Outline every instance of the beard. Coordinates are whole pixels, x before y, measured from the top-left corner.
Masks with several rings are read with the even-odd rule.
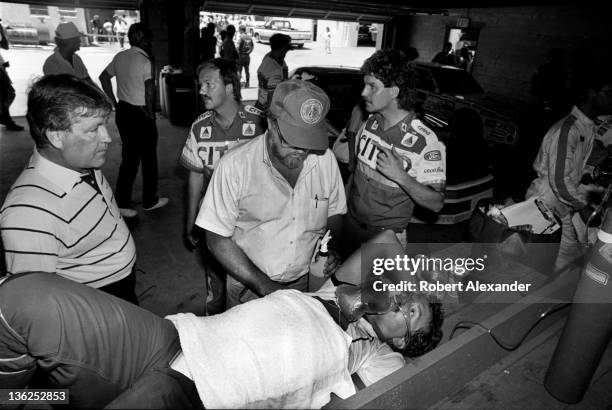
[[[272,148],[273,154],[277,160],[283,164],[286,168],[290,169],[294,169],[298,168],[302,165],[308,154],[307,152],[298,152],[300,153],[293,152],[288,154],[284,154],[280,152],[279,146],[273,144]]]

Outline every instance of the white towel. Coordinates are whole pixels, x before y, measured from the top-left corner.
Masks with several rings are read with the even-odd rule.
[[[167,316],[177,328],[187,365],[196,385],[200,398],[206,408],[320,408],[329,401],[331,391],[343,398],[356,393],[348,369],[348,351],[351,339],[334,321],[318,301],[295,290],[282,290],[256,300],[237,306],[222,314],[206,317],[197,317],[190,313]]]

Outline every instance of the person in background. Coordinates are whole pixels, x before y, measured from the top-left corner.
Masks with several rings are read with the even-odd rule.
[[[458,66],[458,62],[453,49],[452,43],[446,42],[444,45],[443,50],[436,54],[432,61],[434,63],[456,67]]]
[[[94,84],[82,60],[76,52],[80,49],[81,39],[83,35],[72,22],[58,24],[55,34],[55,41],[57,46],[52,55],[48,57],[43,65],[43,72],[45,75],[56,74],[70,74],[89,82],[93,85]]]
[[[206,62],[215,58],[217,39],[215,36],[215,23],[208,23],[207,26],[201,29],[201,36],[199,40],[199,53],[200,63]]]
[[[220,50],[220,57],[225,59],[231,63],[236,67],[236,72],[238,67],[238,52],[236,49],[234,41],[235,30],[235,26],[231,25],[228,25],[226,31],[226,39],[222,42]]]
[[[109,21],[107,18],[103,24],[104,33],[106,37],[106,41],[110,43],[114,42],[113,23]]]
[[[239,57],[238,62],[238,74],[240,79],[242,78],[242,74],[243,68],[245,73],[245,78],[244,87],[249,89],[250,85],[250,55],[254,48],[254,43],[252,38],[246,31],[246,26],[240,26],[239,29],[240,34],[240,38],[238,44],[238,53]]]
[[[576,268],[581,265],[581,258],[587,249],[581,242],[572,219],[577,214],[584,223],[592,219],[595,204],[590,200],[589,187],[581,183],[592,155],[597,133],[597,126],[595,122],[598,116],[612,113],[612,77],[607,70],[592,66],[591,72],[581,78],[576,79],[575,89],[577,90],[576,103],[569,114],[553,125],[545,135],[533,166],[537,176],[527,190],[526,198],[539,197],[562,221],[562,235],[558,254],[555,264],[555,271],[559,273],[568,268]]]
[[[143,23],[136,23],[131,25],[128,31],[128,39],[132,48],[117,53],[111,62],[100,75],[99,79],[103,89],[116,108],[116,122],[122,141],[122,160],[119,170],[116,189],[116,199],[123,217],[135,217],[138,212],[131,207],[131,194],[140,163],[142,163],[143,187],[142,206],[145,211],[150,211],[166,206],[169,198],[157,196],[158,179],[157,146],[158,134],[155,119],[155,91],[151,60],[151,33]],[[110,79],[117,76],[117,103]]]
[[[224,154],[216,167],[195,224],[205,230],[208,247],[227,272],[226,303],[228,307],[283,289],[307,290],[309,266],[318,240],[329,226],[333,241],[340,229],[341,217],[346,211],[345,193],[337,163],[329,148],[325,117],[329,110],[329,98],[319,87],[307,81],[289,80],[278,85],[274,92],[268,114],[268,132]],[[333,250],[326,261],[326,273],[331,274],[336,270],[339,259]]]
[[[331,35],[330,28],[328,27],[326,27],[326,32],[325,30],[324,36],[325,50],[327,54],[331,54]]]
[[[10,78],[6,69],[9,67],[9,62],[4,60],[0,52],[0,124],[4,125],[7,130],[12,131],[20,131],[24,129],[23,127],[14,122],[10,114],[10,106],[14,100],[16,95]],[[4,49],[9,49],[9,42],[4,28],[0,22],[0,47]]]
[[[290,36],[280,33],[276,33],[270,37],[270,43],[271,51],[265,55],[257,71],[258,79],[258,96],[257,107],[263,110],[267,110],[271,98],[276,87],[279,83],[288,79],[288,68],[285,62],[285,57],[287,53],[291,48],[291,40]]]
[[[98,44],[98,35],[100,34],[104,34],[102,33],[103,27],[98,14],[94,15],[91,21],[90,21],[93,39],[93,44]]]
[[[30,132],[36,146],[27,166],[12,186],[0,211],[0,229],[8,274],[12,275],[27,272],[49,272],[100,289],[136,304],[134,266],[136,258],[135,245],[130,232],[121,215],[108,182],[100,170],[105,161],[111,139],[105,126],[112,111],[112,105],[100,89],[69,74],[46,75],[34,83],[28,94],[28,109],[27,116]]]
[[[114,30],[117,35],[119,43],[123,50],[124,46],[125,37],[129,28],[125,15],[121,16],[117,16],[117,18],[114,25]]]

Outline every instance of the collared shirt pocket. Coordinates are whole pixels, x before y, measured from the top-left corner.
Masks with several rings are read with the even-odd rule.
[[[316,195],[315,197],[307,201],[307,208],[308,212],[306,213],[307,219],[305,229],[305,231],[318,232],[322,232],[327,225],[329,202],[329,197],[324,197]]]

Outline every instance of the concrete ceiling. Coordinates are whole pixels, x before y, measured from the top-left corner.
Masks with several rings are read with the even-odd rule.
[[[106,9],[112,9],[135,10],[139,8],[140,0],[41,0],[37,1],[19,0],[10,0],[10,2],[15,3],[34,5],[56,6],[89,8]]]
[[[500,7],[547,5],[578,4],[578,0],[203,0],[203,10],[212,12],[236,14],[249,14],[267,16],[276,16],[347,21],[357,21],[379,23],[383,23],[398,15],[423,14],[447,14],[449,9],[462,8]],[[584,0],[579,4],[585,4]]]

